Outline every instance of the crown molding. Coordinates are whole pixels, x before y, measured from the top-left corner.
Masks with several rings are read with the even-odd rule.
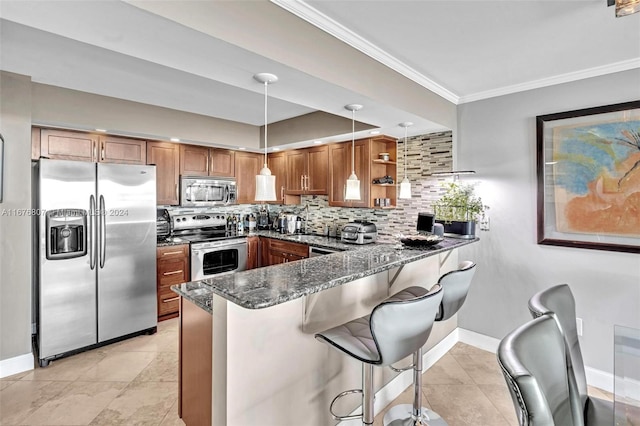
[[[342,25],[301,0],[269,0],[274,4],[288,11],[340,40],[415,82],[445,99],[455,104],[459,104],[459,96],[450,91],[399,60]]]
[[[640,57],[615,63],[591,68],[495,89],[459,96],[410,67],[368,41],[309,5],[303,0],[268,0],[272,3],[288,11],[349,45],[449,101],[457,105],[486,99],[580,80],[633,69],[640,68]]]
[[[467,103],[486,99],[530,90],[542,88],[559,84],[566,83],[599,76],[640,68],[640,58],[633,59],[606,65],[587,69],[523,83],[477,93],[460,97],[458,104]]]

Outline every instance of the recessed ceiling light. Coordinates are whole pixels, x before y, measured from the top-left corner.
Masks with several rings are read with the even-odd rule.
[[[96,128],[95,131],[101,132],[105,132],[108,130],[104,129]]]
[[[242,150],[246,150],[246,147],[240,147],[237,149]]]
[[[380,134],[380,131],[378,130],[372,130],[374,131],[370,131],[371,136],[372,135],[375,135]]]
[[[320,140],[317,140],[312,143],[317,144],[321,144],[324,142]]]
[[[173,137],[169,139],[171,140],[169,141],[176,142],[180,142],[180,139],[178,138]]]
[[[275,147],[274,146],[273,151],[280,151],[280,148]]]

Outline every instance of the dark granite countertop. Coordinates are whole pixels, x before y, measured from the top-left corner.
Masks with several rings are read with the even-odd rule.
[[[387,270],[396,267],[476,242],[478,238],[469,240],[446,238],[443,242],[432,247],[418,249],[392,244],[346,245],[330,238],[299,235],[288,235],[289,238],[301,237],[301,240],[291,240],[280,234],[273,233],[273,239],[279,234],[284,239],[310,244],[304,237],[324,239],[320,243],[333,244],[341,244],[347,251],[270,266],[172,286],[172,290],[211,313],[211,292],[216,294],[242,307],[249,309],[262,309],[292,300]],[[335,246],[322,244],[317,246],[330,248]],[[254,235],[271,237],[260,232]]]
[[[157,247],[162,247],[173,246],[178,245],[189,244],[189,242],[184,240],[178,240],[176,241],[172,239],[165,239],[167,240],[163,240],[157,241]]]

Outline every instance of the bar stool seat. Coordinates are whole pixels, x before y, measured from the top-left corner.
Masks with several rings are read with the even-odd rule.
[[[430,290],[416,286],[408,288],[386,299],[375,307],[371,314],[348,322],[315,335],[316,339],[362,362],[362,389],[346,390],[334,398],[330,405],[330,411],[336,421],[362,418],[362,425],[372,425],[374,416],[373,409],[374,388],[373,383],[373,365],[388,366],[412,354],[425,344],[430,333],[442,298],[442,286],[436,285]],[[333,406],[340,397],[353,393],[362,393],[363,414],[350,416],[341,416],[334,413]]]

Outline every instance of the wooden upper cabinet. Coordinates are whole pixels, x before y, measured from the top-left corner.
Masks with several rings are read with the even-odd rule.
[[[189,176],[207,176],[209,173],[209,148],[200,146],[188,145],[181,144],[180,147],[180,170],[179,168],[180,175]]]
[[[267,164],[272,174],[276,177],[275,181],[277,201],[268,202],[272,204],[285,204],[285,196],[287,169],[287,152],[278,152],[274,153],[268,154]]]
[[[178,187],[179,183],[179,147],[177,144],[165,142],[147,142],[147,164],[156,164],[156,171],[157,205],[179,205]]]
[[[146,164],[146,141],[133,139],[110,136],[99,136],[99,162],[127,164]]]
[[[308,194],[317,195],[328,194],[328,156],[328,146],[325,145],[306,149],[308,157],[307,168],[307,184],[306,193]]]
[[[146,164],[146,141],[134,139],[110,136],[102,136],[86,133],[52,129],[42,129],[40,141],[40,156],[53,159],[129,164]]]
[[[308,161],[308,156],[304,149],[297,149],[299,150],[288,151],[286,165],[287,163],[286,176],[286,193],[293,195],[305,194],[306,180],[306,164]]]
[[[296,195],[308,194],[317,195],[328,194],[328,174],[329,152],[327,145],[315,147],[295,150],[287,152],[287,181],[286,190],[287,194]]]
[[[355,161],[354,163],[356,175],[360,181],[361,197],[361,201],[347,201],[344,199],[346,188],[346,181],[351,174],[352,170],[351,142],[347,142],[329,145],[329,205],[339,207],[369,207],[370,169],[369,165],[370,159],[369,139],[361,140],[355,141]]]
[[[57,159],[81,161],[97,161],[98,156],[97,154],[99,137],[96,135],[85,133],[51,129],[42,129],[40,141],[40,156],[53,159]]]
[[[231,150],[191,145],[180,145],[180,174],[186,176],[210,176],[231,177],[235,176],[235,152]]]
[[[249,152],[236,152],[235,159],[235,164],[237,188],[237,200],[238,204],[248,204],[255,203],[255,184],[256,176],[262,168],[264,159],[263,155]]]
[[[233,177],[235,176],[235,152],[236,151],[218,148],[210,148],[210,163],[209,174],[210,176]]]

